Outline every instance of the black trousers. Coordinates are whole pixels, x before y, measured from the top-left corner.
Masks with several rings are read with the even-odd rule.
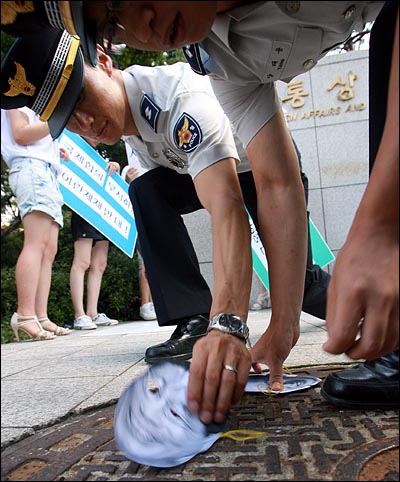
[[[200,314],[209,314],[212,302],[212,298],[209,287],[201,273],[197,256],[181,215],[190,213],[203,208],[196,193],[193,181],[189,175],[177,173],[171,169],[160,167],[147,172],[130,183],[129,193],[133,206],[142,254],[158,320],[159,326],[174,325],[183,319]],[[311,244],[309,239],[303,310],[324,319],[326,308],[326,292],[330,275],[312,262]],[[257,197],[252,171],[238,174],[246,206],[258,229],[257,206]],[[303,172],[302,177],[306,199],[308,201],[308,180]]]
[[[385,4],[373,25],[370,38],[369,63],[369,156],[370,170],[371,172],[376,157],[383,133],[386,119],[388,95],[389,82],[393,45],[393,41],[398,10],[398,2],[388,1]]]
[[[369,164],[371,173],[375,161],[382,137],[386,119],[391,62],[395,29],[398,12],[398,2],[389,1],[385,3],[373,26],[370,39],[369,62]],[[398,366],[399,362],[399,348],[392,353],[391,363]]]

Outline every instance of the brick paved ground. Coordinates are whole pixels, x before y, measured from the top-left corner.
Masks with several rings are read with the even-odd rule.
[[[319,387],[281,396],[267,397],[261,394],[246,394],[238,405],[231,410],[229,425],[233,428],[260,430],[268,432],[264,438],[242,442],[236,442],[227,438],[219,439],[206,453],[198,455],[185,464],[169,469],[159,469],[140,465],[128,460],[116,449],[113,438],[113,417],[115,405],[88,412],[82,415],[73,417],[8,446],[2,453],[2,481],[129,481],[133,480],[176,481],[232,481],[301,480],[338,481],[345,480],[392,481],[399,480],[399,465],[398,410],[382,411],[366,411],[340,410],[329,404],[321,397]],[[309,374],[323,378],[332,371],[344,367],[322,366],[292,370],[296,374]]]

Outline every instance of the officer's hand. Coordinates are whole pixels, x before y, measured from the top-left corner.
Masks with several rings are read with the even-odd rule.
[[[347,240],[337,257],[332,277],[329,283],[326,322],[328,333],[328,341],[322,346],[327,352],[335,354],[346,353],[351,359],[374,359],[394,351],[399,345],[399,249],[397,236],[390,235],[390,232],[375,225],[369,228],[369,232],[364,232],[360,229],[351,231]]]
[[[208,335],[197,341],[194,347],[188,386],[188,407],[192,413],[198,412],[201,420],[207,424],[213,422],[222,423],[225,419],[230,406],[240,400],[247,382],[248,374],[251,367],[251,356],[244,342],[237,337],[215,330],[211,330]],[[225,364],[237,369],[237,373],[224,368]]]
[[[270,371],[270,386],[273,391],[282,391],[283,387],[283,365],[291,350],[298,340],[300,335],[300,330],[299,321],[292,323],[285,320],[284,322],[275,320],[273,314],[267,330],[262,335],[251,350],[252,364],[255,371],[261,373],[260,363],[267,365]]]

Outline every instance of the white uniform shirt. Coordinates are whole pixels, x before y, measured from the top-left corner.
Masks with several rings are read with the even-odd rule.
[[[121,173],[121,177],[125,180],[126,180],[126,174],[128,170],[132,167],[136,169],[138,172],[138,176],[140,176],[149,170],[145,168],[141,165],[141,164],[139,159],[136,153],[128,143],[125,143],[125,146],[128,163],[123,169]]]
[[[279,101],[273,81],[280,80],[289,82],[292,78],[309,70],[331,49],[347,40],[353,31],[361,31],[366,22],[374,20],[383,6],[384,1],[265,1],[246,4],[217,15],[210,32],[203,42],[183,48],[186,58],[196,72],[209,75],[216,96],[234,126],[245,147],[257,132],[277,112]]]
[[[21,145],[16,143],[13,137],[7,111],[2,109],[1,112],[1,154],[9,168],[14,158],[22,158],[38,159],[49,163],[54,168],[57,173],[61,170],[61,166],[58,140],[53,140],[50,134],[47,136],[29,145]],[[28,107],[23,107],[17,110],[19,110],[28,116],[29,120],[29,124],[33,124],[41,122],[38,116]]]
[[[153,67],[133,66],[123,71],[123,79],[132,115],[140,136],[123,136],[122,139],[132,147],[138,156],[143,167],[151,169],[161,166],[173,169],[179,173],[188,174],[194,179],[196,175],[209,166],[230,156],[240,162],[229,121],[215,97],[208,78],[193,73],[189,65],[181,62],[172,65]]]

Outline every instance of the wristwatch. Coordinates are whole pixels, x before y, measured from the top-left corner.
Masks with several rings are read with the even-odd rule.
[[[239,338],[247,342],[249,338],[249,330],[245,322],[238,316],[231,313],[221,313],[214,316],[210,321],[207,332],[211,331],[212,329],[216,329],[225,333],[230,334]]]

